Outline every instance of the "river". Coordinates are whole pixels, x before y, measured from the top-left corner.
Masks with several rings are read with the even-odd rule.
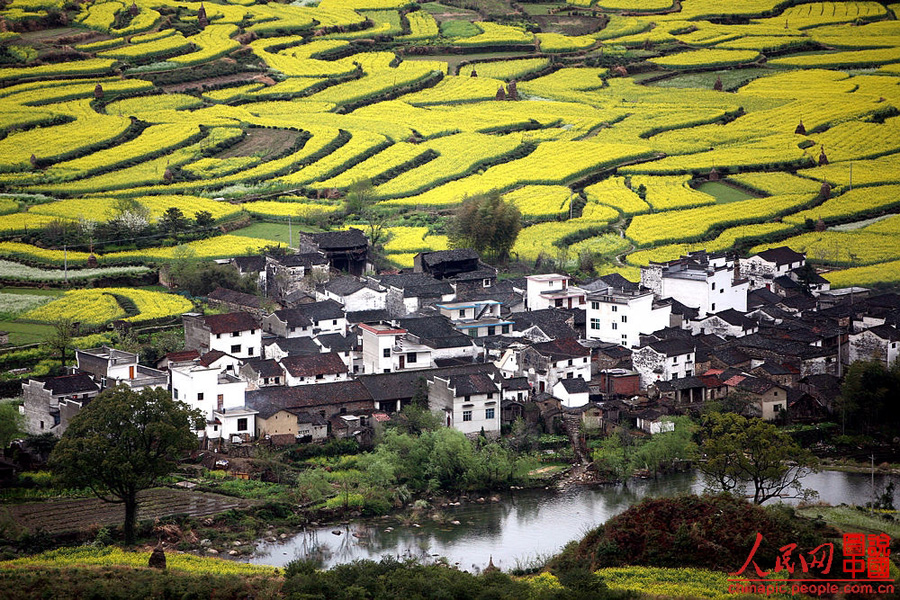
[[[683,473],[647,480],[632,480],[626,489],[620,486],[571,487],[564,491],[535,490],[519,491],[500,496],[500,502],[471,502],[461,506],[439,509],[442,518],[440,524],[430,517],[437,511],[426,511],[420,521],[403,523],[394,516],[308,529],[288,539],[276,542],[259,542],[256,554],[247,560],[252,563],[281,566],[296,558],[317,558],[325,568],[359,559],[379,560],[384,554],[428,559],[440,556],[463,569],[483,569],[491,558],[496,567],[507,570],[545,560],[571,541],[580,539],[585,533],[643,498],[702,491],[703,485],[694,473]],[[871,477],[865,474],[823,471],[806,476],[803,486],[818,491],[820,500],[829,504],[862,504],[871,499]],[[885,476],[875,475],[875,485],[879,489],[887,483]]]

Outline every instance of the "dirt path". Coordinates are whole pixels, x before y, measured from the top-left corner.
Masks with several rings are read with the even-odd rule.
[[[18,527],[31,531],[41,530],[53,534],[89,529],[93,527],[120,524],[124,517],[124,507],[120,504],[106,503],[96,498],[66,499],[0,506],[0,522],[10,517]],[[231,509],[246,509],[258,502],[218,494],[166,488],[156,488],[140,492],[139,497],[138,520],[148,520],[180,514],[198,517],[215,515]]]

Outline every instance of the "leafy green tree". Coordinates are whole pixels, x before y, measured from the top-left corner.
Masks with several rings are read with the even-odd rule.
[[[167,389],[146,389],[136,392],[123,385],[104,391],[75,416],[51,455],[50,465],[65,485],[73,487],[88,487],[103,501],[125,504],[124,530],[126,543],[133,543],[139,491],[152,487],[164,476],[172,472],[181,453],[197,447],[197,438],[192,429],[200,424],[202,417],[200,413],[173,399]]]
[[[742,390],[733,390],[724,397],[720,399],[710,401],[704,404],[703,412],[708,414],[713,412],[724,413],[734,413],[745,417],[758,416],[759,412],[748,393]]]
[[[195,226],[199,229],[207,229],[213,226],[215,222],[212,214],[208,211],[199,211],[194,215]]]
[[[349,188],[344,200],[344,211],[347,216],[356,215],[364,218],[375,202],[375,196],[374,187],[371,180],[367,179],[362,179],[354,182]]]
[[[840,395],[835,404],[835,414],[840,420],[843,430],[868,435],[880,432],[893,437],[900,428],[900,412],[896,407],[896,399],[900,392],[900,365],[895,363],[890,370],[880,361],[857,361],[848,368]]]
[[[594,464],[600,472],[607,473],[617,480],[627,484],[627,480],[633,475],[636,468],[633,459],[633,452],[634,440],[628,429],[620,428],[602,440],[599,447],[593,453]]]
[[[53,323],[53,330],[45,342],[59,357],[61,366],[65,368],[68,352],[72,347],[74,339],[78,332],[79,324],[74,322],[68,317],[59,319]]]
[[[182,232],[187,230],[190,226],[190,222],[180,209],[176,207],[169,207],[158,220],[157,224],[160,230],[166,232],[176,238]]]
[[[754,503],[759,504],[773,498],[805,498],[813,493],[802,488],[802,479],[809,471],[817,469],[818,461],[812,453],[795,442],[790,436],[758,418],[746,418],[733,413],[711,413],[702,419],[700,433],[701,438],[700,451],[707,460],[698,463],[707,489],[715,492],[752,493]]]
[[[670,468],[680,461],[691,460],[696,457],[697,448],[693,438],[696,427],[689,417],[680,416],[670,420],[674,423],[674,431],[657,433],[638,447],[633,458],[635,465],[641,468],[646,469],[656,475],[662,470]]]
[[[11,402],[2,402],[0,405],[0,450],[7,448],[12,441],[17,438],[23,433],[24,419],[20,413],[17,406]]]
[[[504,201],[498,191],[466,199],[449,221],[447,228],[451,246],[455,248],[472,248],[490,260],[499,261],[504,260],[509,254],[522,227],[520,210],[512,203]]]

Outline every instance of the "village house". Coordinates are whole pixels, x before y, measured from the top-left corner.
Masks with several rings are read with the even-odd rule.
[[[329,383],[339,381],[346,381],[349,377],[347,366],[338,354],[332,352],[309,355],[291,356],[282,358],[279,362],[285,373],[285,385],[290,386],[311,385],[319,383]]]
[[[243,363],[239,370],[239,376],[247,383],[247,390],[257,389],[263,387],[285,385],[285,374],[283,369],[277,360],[271,359],[251,359]]]
[[[669,381],[673,379],[688,377],[694,375],[694,355],[696,346],[689,341],[678,339],[655,341],[635,350],[632,355],[632,362],[634,370],[640,374],[641,388],[645,389],[651,384],[661,381]]]
[[[314,343],[320,347],[322,352],[331,352],[340,356],[346,366],[348,372],[355,374],[360,372],[362,368],[362,350],[358,334],[354,331],[343,336],[339,333],[325,334],[321,334],[313,338]]]
[[[446,303],[434,305],[439,309],[441,315],[450,320],[459,331],[471,337],[482,337],[508,334],[512,331],[514,322],[501,317],[501,302],[493,300],[483,300],[479,301]]]
[[[737,310],[728,309],[716,313],[697,318],[688,322],[685,327],[690,329],[694,335],[712,334],[722,337],[736,338],[755,333],[759,330],[758,324]]]
[[[807,263],[805,254],[796,252],[785,246],[771,248],[739,261],[740,274],[749,280],[751,290],[762,288],[772,291],[772,286],[775,279],[782,276],[786,276],[795,269],[802,267]]]
[[[19,409],[24,418],[24,429],[33,436],[48,433],[61,437],[67,428],[71,419],[96,396],[100,393],[100,387],[87,372],[41,379],[32,379],[22,384],[23,402]]]
[[[209,440],[220,439],[230,440],[235,435],[248,438],[255,437],[255,413],[245,406],[246,382],[225,368],[223,362],[229,359],[226,355],[219,353],[211,353],[187,365],[170,367],[171,392],[173,399],[186,403],[189,407],[199,409],[206,419],[206,427],[197,433]]]
[[[552,392],[553,396],[559,399],[562,405],[566,408],[573,409],[583,407],[589,403],[590,389],[587,381],[578,376],[573,378],[559,379],[553,387]]]
[[[321,346],[311,337],[294,337],[290,338],[278,337],[263,337],[263,350],[264,358],[269,359],[279,360],[284,357],[289,356],[305,355],[316,354],[322,351]]]
[[[453,302],[456,298],[456,292],[451,284],[422,273],[403,273],[399,274],[381,275],[370,279],[378,283],[386,289],[386,310],[394,317],[404,317],[439,302]]]
[[[741,277],[735,261],[722,255],[714,255],[699,251],[666,263],[651,262],[648,266],[641,268],[641,285],[651,290],[660,298],[672,298],[685,305],[697,309],[700,317],[729,309],[746,312],[749,282]]]
[[[168,376],[166,372],[139,364],[137,354],[103,346],[98,348],[79,350],[75,352],[76,361],[75,372],[89,373],[102,389],[120,384],[136,390],[166,387],[168,383]]]
[[[289,254],[281,256],[267,255],[264,283],[267,297],[287,307],[297,303],[296,296],[307,292],[313,287],[315,279],[323,279],[327,277],[329,270],[329,263],[325,256],[317,252],[306,252],[297,254]]]
[[[241,359],[261,357],[261,329],[255,318],[248,312],[236,312],[204,316],[198,313],[185,313],[182,317],[185,335],[185,350],[197,350],[202,354],[212,351],[220,351]]]
[[[311,413],[301,408],[285,408],[272,404],[260,403],[256,416],[256,425],[258,433],[261,438],[276,439],[281,436],[292,436],[293,443],[302,443],[324,441],[328,435],[328,423],[326,419],[317,413]]]
[[[559,379],[574,378],[580,378],[589,382],[591,378],[590,350],[580,344],[573,338],[567,338],[532,344],[519,351],[518,368],[516,376],[526,376],[532,388],[538,392],[551,391]]]
[[[332,300],[342,305],[345,312],[385,309],[387,293],[383,287],[371,280],[363,281],[355,277],[347,276],[340,276],[332,279],[321,287],[321,291],[317,293],[317,299],[322,300]]]
[[[474,293],[492,288],[496,283],[497,269],[482,262],[476,251],[469,249],[454,249],[448,250],[418,253],[414,258],[414,272],[427,274],[439,280],[445,280],[453,285],[458,295]]]
[[[586,315],[588,339],[598,339],[605,342],[619,344],[626,347],[639,345],[640,334],[649,334],[669,326],[671,315],[671,303],[666,301],[657,301],[652,292],[648,290],[618,289],[608,288],[602,291],[592,293],[587,296]]]
[[[571,285],[569,276],[552,273],[548,274],[532,275],[526,276],[526,310],[538,310],[550,308],[583,309],[586,301],[586,292],[581,288]]]
[[[900,352],[900,331],[895,327],[888,325],[879,325],[862,331],[858,333],[850,333],[849,338],[849,362],[875,360],[880,362],[887,368],[893,367]]]
[[[290,411],[305,412],[316,415],[327,421],[336,416],[347,414],[371,414],[374,409],[372,397],[359,380],[350,380],[322,384],[287,387],[268,387],[246,392],[247,406],[264,415],[257,426],[271,435],[273,431],[284,433],[293,432],[296,426],[298,434],[300,424],[296,419],[296,414]],[[289,414],[294,414],[293,418],[281,415],[279,411],[285,411]]]
[[[435,373],[428,381],[428,401],[430,410],[442,413],[445,425],[468,435],[478,435],[481,431],[490,436],[498,436],[500,431],[501,388],[502,378],[498,370],[492,365],[474,365],[464,372]]]
[[[300,249],[305,253],[315,253],[324,257],[330,267],[336,270],[345,272],[358,277],[363,275],[370,267],[368,260],[368,240],[362,230],[352,227],[347,230],[318,233],[300,233]]]
[[[427,346],[418,342],[415,338],[408,335],[408,331],[404,328],[393,325],[381,323],[361,324],[357,327],[361,333],[362,341],[362,372],[366,374],[383,373],[391,373],[401,371],[433,368],[432,350]]]
[[[263,299],[253,294],[244,293],[221,287],[219,287],[208,294],[207,299],[210,306],[232,312],[244,311],[252,313],[257,319],[261,319],[266,313],[266,309],[270,306],[277,308],[277,304],[271,301],[263,301]]]

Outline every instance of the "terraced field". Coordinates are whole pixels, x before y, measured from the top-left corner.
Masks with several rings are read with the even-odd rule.
[[[0,250],[5,269],[36,280],[44,269],[96,269],[173,261],[186,253],[211,258],[260,249],[271,241],[226,233],[223,223],[258,220],[341,228],[341,198],[361,179],[371,180],[376,209],[388,216],[385,256],[396,265],[409,265],[415,252],[447,247],[440,220],[469,195],[498,191],[520,208],[525,225],[512,257],[527,262],[549,257],[573,268],[579,253],[592,253],[630,275],[635,265],[691,247],[727,249],[754,234],[760,248],[789,239],[818,263],[848,270],[834,274],[835,285],[900,281],[895,229],[810,235],[817,220],[831,226],[900,212],[900,27],[888,7],[872,2],[812,2],[786,8],[779,0],[650,2],[573,0],[524,9],[502,0],[478,2],[479,10],[396,0],[327,0],[314,7],[249,0],[213,4],[180,0],[103,1],[53,6],[73,25],[55,30],[46,3],[13,0],[0,9],[5,27],[0,34]],[[121,319],[121,302],[103,293],[90,298],[64,296],[74,314],[96,305],[96,314]],[[204,237],[182,249],[178,229],[166,229],[173,211],[201,224]],[[711,177],[748,191],[726,200],[697,188]],[[174,306],[149,309],[154,316],[176,310]],[[158,238],[158,247],[135,241]]]

